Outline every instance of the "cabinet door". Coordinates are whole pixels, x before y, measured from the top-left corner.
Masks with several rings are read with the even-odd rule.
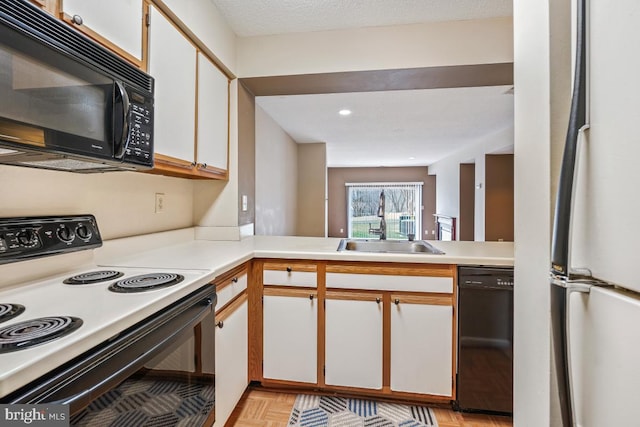
[[[142,41],[143,13],[142,0],[113,0],[109,1],[99,0],[63,0],[62,5],[65,20],[90,35],[98,35],[114,45],[139,62],[142,58]],[[81,24],[71,20],[74,15],[80,16]]]
[[[263,378],[268,379],[284,380],[317,384],[317,296],[316,291],[296,290],[284,290],[273,291],[265,287],[263,305]]]
[[[148,71],[155,79],[154,142],[154,149],[156,153],[191,162],[194,161],[195,137],[196,58],[196,48],[182,34],[159,10],[152,6],[149,10],[151,23],[149,30],[149,63]]]
[[[382,304],[375,299],[381,301],[382,295],[327,292],[325,315],[326,334],[325,341],[325,384],[332,385],[376,389],[382,389],[382,357],[383,353],[382,344],[383,337],[382,326],[383,317],[382,312]]]
[[[198,117],[197,140],[197,161],[200,165],[204,165],[226,171],[228,155],[228,136],[229,80],[210,60],[201,53],[198,53]]]
[[[453,363],[452,359],[453,331],[453,311],[450,297],[418,297],[402,295],[391,295],[391,390],[416,393],[452,396]]]
[[[216,318],[217,325],[215,333],[215,350],[216,378],[215,401],[216,419],[215,426],[223,426],[243,394],[248,384],[248,348],[247,299],[244,295],[239,306],[233,303]]]

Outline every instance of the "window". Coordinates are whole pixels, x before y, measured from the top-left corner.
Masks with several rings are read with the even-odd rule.
[[[407,239],[409,234],[414,234],[416,239],[421,239],[422,219],[422,182],[418,183],[347,183],[348,237],[353,238],[379,238],[381,233],[381,219],[384,218],[386,235],[386,239]]]

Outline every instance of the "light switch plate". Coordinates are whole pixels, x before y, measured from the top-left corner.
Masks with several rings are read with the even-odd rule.
[[[248,200],[247,195],[242,195],[242,211],[247,211],[248,207]]]

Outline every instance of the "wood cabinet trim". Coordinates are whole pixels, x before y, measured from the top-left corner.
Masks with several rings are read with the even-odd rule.
[[[318,295],[316,288],[291,288],[279,287],[265,286],[263,290],[263,296],[275,296],[288,297],[305,298],[309,298],[313,295],[313,299],[317,299]]]
[[[402,293],[392,293],[390,296],[390,302],[394,304],[397,299],[400,304],[415,304],[434,305],[453,306],[453,296],[449,295],[417,295]]]
[[[226,305],[221,309],[219,313],[216,313],[215,318],[216,324],[220,321],[224,321],[236,311],[244,302],[248,300],[248,296],[245,290],[239,294]]]
[[[262,261],[253,261],[249,268],[248,286],[247,290],[249,299],[248,316],[249,357],[248,376],[249,381],[262,381],[262,376],[263,335],[263,314],[262,295],[263,291],[262,278]]]
[[[339,291],[328,290],[326,293],[326,300],[341,300],[364,301],[368,301],[377,302],[376,298],[379,299],[381,305],[382,304],[383,294],[382,292],[377,292],[373,291],[369,292],[363,291]]]
[[[295,260],[297,261],[283,262],[264,262],[264,270],[277,271],[286,271],[290,268],[292,272],[308,272],[317,273],[318,268],[317,264],[313,264],[306,262],[302,262]]]
[[[214,283],[216,286],[216,290],[218,291],[224,288],[232,283],[234,278],[238,278],[244,275],[248,276],[249,272],[249,262],[240,265],[232,269],[225,272],[218,276],[214,279]]]
[[[166,175],[183,178],[198,179],[209,179],[228,180],[228,171],[224,171],[224,173],[209,167],[205,168],[199,167],[197,163],[188,161],[165,155],[158,153],[154,153],[154,169],[145,172],[148,173]]]

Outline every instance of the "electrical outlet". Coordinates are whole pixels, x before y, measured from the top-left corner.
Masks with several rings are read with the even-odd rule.
[[[341,234],[344,233],[344,229],[342,228],[340,228],[340,232]]]
[[[155,193],[155,213],[160,213],[164,212],[165,204],[165,194],[163,193]]]

